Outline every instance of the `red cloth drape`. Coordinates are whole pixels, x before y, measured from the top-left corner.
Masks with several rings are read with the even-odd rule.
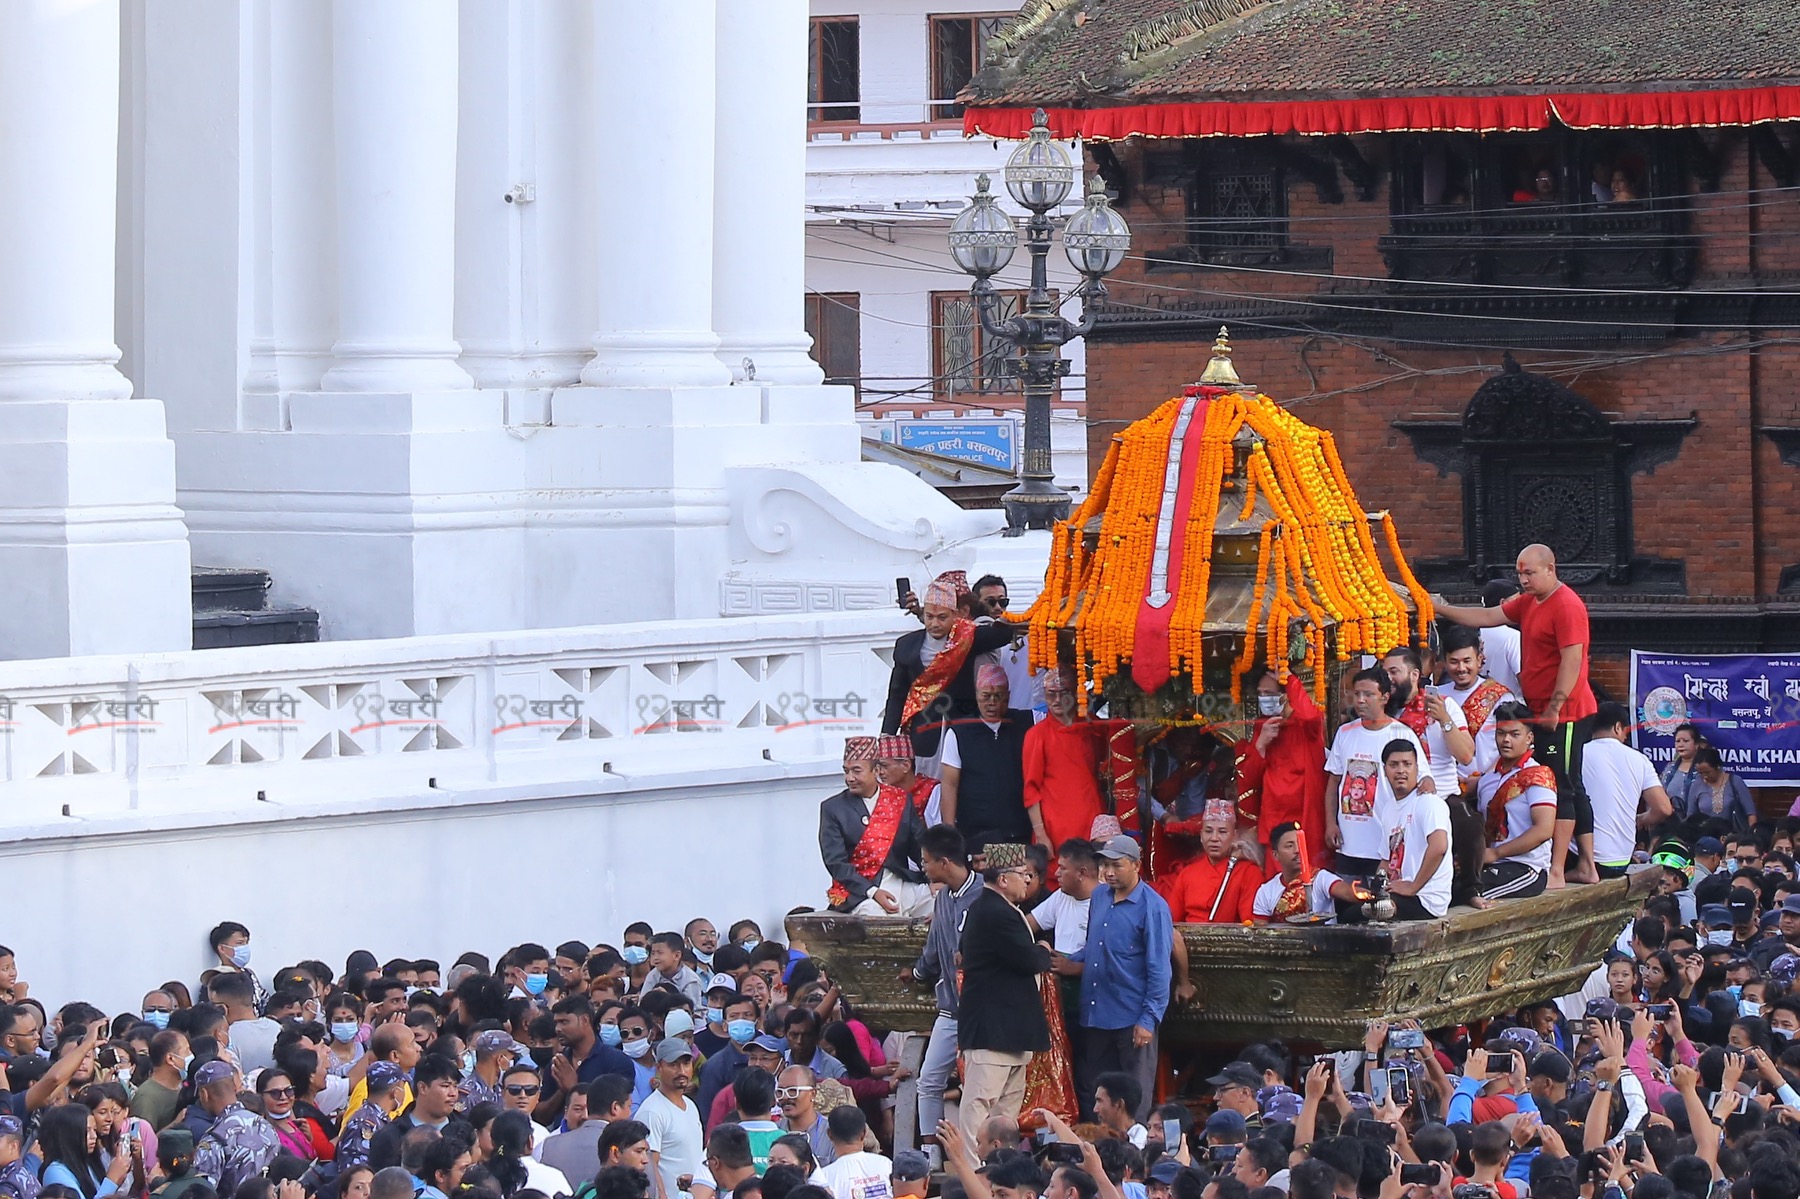
[[[1173,532],[1168,549],[1165,588],[1169,597],[1160,608],[1150,605],[1148,591],[1140,601],[1135,630],[1132,661],[1132,677],[1138,688],[1148,695],[1167,682],[1169,675],[1171,622],[1182,575],[1188,523],[1210,401],[1209,397],[1194,398],[1189,420],[1182,433],[1177,488],[1170,520]],[[1152,586],[1147,575],[1146,589]],[[1171,441],[1171,455],[1176,445]]]
[[[1166,103],[1090,109],[1058,108],[1046,110],[1053,135],[1111,141],[1137,135],[1166,138],[1295,134],[1317,135],[1393,132],[1497,132],[1547,129],[1554,118],[1573,128],[1650,128],[1737,126],[1800,118],[1800,86],[1645,93],[1557,93],[1533,95],[1392,97],[1327,100]],[[965,135],[1023,139],[1031,125],[1033,109],[1026,107],[970,108],[965,111]]]

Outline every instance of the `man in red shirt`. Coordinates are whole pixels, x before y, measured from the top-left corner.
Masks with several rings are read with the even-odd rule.
[[[1588,682],[1589,621],[1585,603],[1558,577],[1554,554],[1547,546],[1533,543],[1520,552],[1516,565],[1521,591],[1498,608],[1463,608],[1438,603],[1437,614],[1458,624],[1477,628],[1511,624],[1521,632],[1520,688],[1536,719],[1534,759],[1552,769],[1558,779],[1558,805],[1547,888],[1560,889],[1567,881],[1596,882],[1599,878],[1593,855],[1593,821],[1591,805],[1582,787],[1582,748],[1589,738],[1597,704]],[[1571,839],[1575,842],[1580,860],[1572,876],[1564,877]]]
[[[1203,854],[1186,864],[1172,882],[1166,895],[1175,923],[1247,923],[1252,919],[1255,893],[1264,880],[1256,862],[1240,856],[1236,849],[1237,824],[1235,809],[1228,801],[1215,799],[1208,802],[1203,819],[1201,838]]]
[[[1054,852],[1068,839],[1088,837],[1094,820],[1103,810],[1098,779],[1100,753],[1107,728],[1077,719],[1077,698],[1072,670],[1060,668],[1046,672],[1042,681],[1049,714],[1026,733],[1023,744],[1024,802],[1033,830],[1033,840]]]

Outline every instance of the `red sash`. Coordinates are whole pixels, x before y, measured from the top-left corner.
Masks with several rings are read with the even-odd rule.
[[[1423,702],[1423,691],[1415,689],[1415,693],[1407,705],[1396,715],[1397,719],[1412,731],[1425,751],[1428,763],[1430,754],[1427,730],[1433,722]]]
[[[1504,686],[1490,679],[1484,679],[1461,704],[1471,733],[1477,733],[1485,724],[1492,711],[1509,692]]]
[[[915,779],[910,790],[911,801],[916,810],[921,814],[925,812],[931,793],[939,784],[939,780],[927,776],[919,775]]]
[[[905,731],[915,715],[929,706],[957,675],[966,661],[973,644],[975,624],[967,619],[959,618],[953,625],[945,646],[924,669],[910,689],[901,715],[900,728]]]
[[[1310,911],[1310,885],[1305,878],[1298,878],[1285,885],[1274,906],[1273,919],[1279,921],[1286,920],[1288,917]]]
[[[1505,812],[1506,804],[1532,786],[1540,786],[1556,794],[1556,780],[1551,768],[1532,762],[1528,756],[1516,770],[1501,783],[1490,800],[1485,816],[1487,842],[1490,847],[1497,846],[1509,839]]]
[[[877,802],[860,839],[850,857],[852,867],[860,877],[872,882],[877,879],[895,839],[909,800],[908,794],[897,788],[883,785],[878,788]],[[834,881],[828,891],[829,902],[834,906],[843,905],[850,897],[850,893],[841,883]]]

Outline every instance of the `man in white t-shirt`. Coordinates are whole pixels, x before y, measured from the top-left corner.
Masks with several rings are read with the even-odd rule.
[[[1253,901],[1253,916],[1260,922],[1282,923],[1293,916],[1309,913],[1336,916],[1334,898],[1352,899],[1349,887],[1330,871],[1318,870],[1309,882],[1302,877],[1301,826],[1293,821],[1275,826],[1270,832],[1270,846],[1278,867],[1278,873],[1259,886]]]
[[[1460,708],[1474,743],[1474,759],[1460,768],[1462,779],[1474,777],[1492,769],[1498,756],[1493,743],[1493,712],[1500,704],[1514,700],[1517,696],[1499,681],[1483,676],[1484,659],[1478,630],[1453,625],[1444,635],[1443,646],[1445,671],[1449,681],[1445,692]]]
[[[1390,650],[1380,664],[1394,685],[1389,710],[1421,739],[1429,759],[1418,766],[1433,778],[1436,792],[1443,797],[1460,792],[1460,770],[1474,760],[1474,742],[1459,704],[1424,683],[1423,660],[1418,652],[1404,645]]]
[[[1549,768],[1533,761],[1531,755],[1534,742],[1533,715],[1526,705],[1515,702],[1501,705],[1495,712],[1495,742],[1499,757],[1494,769],[1478,779],[1478,807],[1485,821],[1487,843],[1474,907],[1490,907],[1496,899],[1540,895],[1547,884],[1557,800],[1555,776]]]
[[[1326,757],[1327,785],[1325,800],[1327,844],[1337,852],[1336,873],[1354,878],[1373,875],[1388,854],[1388,831],[1382,823],[1378,808],[1383,799],[1391,803],[1392,795],[1381,769],[1381,754],[1388,743],[1396,738],[1412,742],[1421,760],[1425,760],[1425,750],[1411,730],[1386,714],[1386,706],[1394,688],[1388,675],[1378,667],[1358,671],[1351,680],[1351,700],[1358,719],[1346,722],[1338,729]]]
[[[835,1199],[893,1199],[891,1182],[892,1162],[884,1155],[862,1151],[868,1128],[866,1118],[856,1105],[842,1105],[833,1109],[826,1118],[827,1134],[837,1157],[829,1164],[819,1167],[808,1181],[831,1191]]]
[[[1099,885],[1098,868],[1099,860],[1091,842],[1070,840],[1058,850],[1057,888],[1028,913],[1027,919],[1034,933],[1047,932],[1052,933],[1052,947],[1056,953],[1066,956],[1082,950],[1086,947],[1090,898]]]
[[[653,1199],[677,1199],[681,1179],[697,1174],[703,1162],[704,1137],[697,1104],[685,1095],[692,1080],[694,1050],[678,1036],[662,1040],[655,1049],[656,1067],[652,1092],[639,1107],[634,1117],[648,1128],[647,1144],[651,1155],[651,1178]]]
[[[1446,915],[1450,902],[1453,867],[1450,851],[1451,825],[1447,802],[1440,795],[1419,789],[1420,771],[1415,748],[1395,738],[1383,750],[1383,771],[1393,796],[1384,819],[1391,831],[1387,868],[1389,893],[1395,898],[1397,920],[1433,919]]]
[[[1623,877],[1631,860],[1640,830],[1651,829],[1669,819],[1673,812],[1672,803],[1647,757],[1627,744],[1631,712],[1622,704],[1609,701],[1598,706],[1588,748],[1583,752],[1582,779],[1593,809],[1595,861],[1602,879]]]

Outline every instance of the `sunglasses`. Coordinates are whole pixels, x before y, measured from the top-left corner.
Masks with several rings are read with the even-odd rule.
[[[507,1094],[515,1096],[536,1096],[541,1090],[541,1084],[506,1084],[504,1088]]]
[[[142,1009],[144,1013],[159,1013],[172,1014],[175,1009],[172,1007],[150,1006]]]
[[[1754,864],[1758,859],[1758,855],[1739,855],[1734,859],[1739,865]]]
[[[284,1100],[293,1098],[297,1092],[292,1086],[284,1088],[271,1088],[263,1093],[264,1097],[277,1100]]]
[[[1002,596],[997,597],[989,597],[983,600],[984,605],[990,608],[1005,609],[1009,603],[1008,597]]]
[[[811,1092],[814,1088],[810,1086],[798,1086],[794,1087],[781,1087],[776,1090],[776,1100],[793,1100],[798,1098],[804,1093]]]

